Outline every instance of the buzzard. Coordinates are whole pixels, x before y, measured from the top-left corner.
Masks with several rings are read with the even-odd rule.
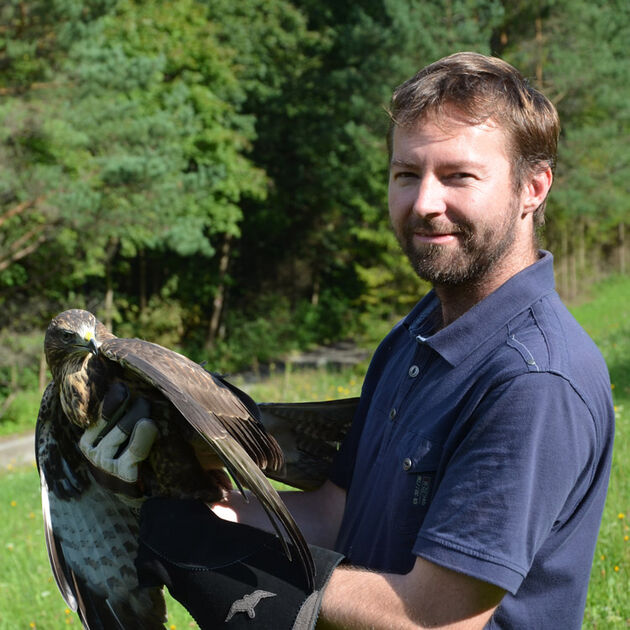
[[[134,561],[138,548],[139,506],[144,499],[153,496],[200,499],[208,503],[219,501],[232,486],[224,467],[241,490],[246,486],[263,505],[288,555],[301,564],[308,584],[313,584],[313,558],[297,526],[264,473],[293,484],[303,488],[315,487],[325,476],[324,469],[350,423],[357,402],[354,398],[328,407],[326,403],[270,404],[260,409],[251,398],[230,383],[176,352],[143,340],[117,338],[88,311],[72,309],[57,315],[47,328],[44,345],[46,357],[53,379],[43,394],[36,429],[36,457],[40,476],[47,548],[54,577],[69,607],[77,611],[85,628],[163,628],[166,610],[161,588],[140,587]],[[158,435],[146,460],[140,463],[135,499],[127,487],[124,495],[84,457],[78,446],[84,431],[117,408],[127,409],[142,400],[149,404],[149,416],[157,425]],[[281,448],[260,422],[264,415],[277,432],[287,454],[286,461]],[[108,429],[121,417],[113,415]]]

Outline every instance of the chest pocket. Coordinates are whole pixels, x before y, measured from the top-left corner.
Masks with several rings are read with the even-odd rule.
[[[421,526],[433,496],[436,474],[442,454],[442,446],[414,433],[406,435],[396,450],[397,468],[392,498],[392,513],[395,519],[397,530],[402,534],[415,537]]]

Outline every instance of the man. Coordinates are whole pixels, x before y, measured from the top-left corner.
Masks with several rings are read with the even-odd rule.
[[[342,551],[351,567],[337,567],[324,593],[320,622],[331,627],[568,628],[581,628],[590,570],[609,477],[614,419],[607,369],[597,349],[561,303],[554,289],[551,254],[538,251],[535,228],[542,224],[546,198],[552,183],[559,126],[555,107],[506,62],[472,53],[458,53],[428,66],[396,90],[391,105],[389,207],[392,226],[415,271],[435,287],[379,345],[367,375],[354,424],[328,481],[315,495],[289,495],[286,500],[310,541]],[[252,519],[242,506],[235,508],[242,520]]]
[[[395,91],[391,105],[389,207],[392,226],[415,271],[434,287],[378,347],[367,374],[357,414],[328,480],[318,491],[282,495],[309,542],[344,553],[346,563],[334,570],[323,594],[319,625],[328,628],[580,628],[593,554],[609,478],[614,420],[607,369],[598,350],[561,303],[554,290],[551,254],[537,250],[536,227],[542,224],[546,198],[552,183],[559,125],[555,108],[507,62],[473,53],[458,53],[429,65]],[[217,512],[229,510],[233,519],[267,528],[266,518],[256,503],[245,503],[236,492]]]

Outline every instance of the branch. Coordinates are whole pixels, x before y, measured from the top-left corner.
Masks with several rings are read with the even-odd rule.
[[[10,252],[15,253],[22,245],[30,240],[35,236],[42,233],[43,229],[45,229],[41,226],[32,229],[21,236],[11,243],[8,248]]]
[[[19,204],[8,210],[2,215],[0,217],[0,227],[4,223],[11,218],[20,214],[26,210],[37,204],[44,199],[43,195],[35,199],[26,201]]]
[[[46,240],[46,235],[43,233],[44,229],[43,227],[38,230],[33,230],[25,236],[32,236],[39,230],[39,235],[34,242],[31,243],[27,246],[17,251],[15,251],[0,261],[0,272],[3,271],[13,263],[27,256],[34,251]],[[12,250],[26,240],[24,236],[10,246]]]
[[[10,87],[4,87],[0,88],[0,96],[10,96],[14,95],[23,94],[29,91],[34,90],[40,90],[52,88],[57,87],[62,84],[58,82],[35,82],[29,85]]]
[[[2,403],[0,406],[0,419],[3,419],[2,418],[6,412],[13,401],[17,394],[15,392],[11,392]]]

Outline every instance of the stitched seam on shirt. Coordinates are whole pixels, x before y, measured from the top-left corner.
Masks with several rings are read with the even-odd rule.
[[[537,364],[535,359],[525,344],[516,338],[515,334],[511,333],[508,338],[507,342],[509,346],[517,350],[524,360],[527,365],[529,371],[535,371],[539,372],[541,370]]]
[[[593,428],[595,434],[596,444],[594,445],[595,451],[598,455],[601,455],[603,451],[603,437],[601,434],[600,427],[597,421],[592,407],[571,379],[561,372],[554,370],[548,370],[548,373],[557,376],[565,381],[582,402],[588,412]],[[598,465],[599,459],[595,457],[591,466],[589,482],[589,486],[592,484],[596,471]]]
[[[431,536],[421,532],[418,537],[452,550],[463,553],[465,555],[486,561],[495,564],[519,574],[524,578],[527,576],[528,570],[510,562],[503,558],[482,552],[448,540],[435,536]]]
[[[546,304],[542,300],[534,305],[530,308],[530,313],[545,344],[549,365],[552,366],[554,360],[555,346],[553,352],[548,336],[549,324],[546,323],[547,316],[546,309]],[[554,310],[555,319],[558,320],[557,314]],[[542,316],[543,322],[538,321]],[[535,307],[539,305],[539,309]]]

